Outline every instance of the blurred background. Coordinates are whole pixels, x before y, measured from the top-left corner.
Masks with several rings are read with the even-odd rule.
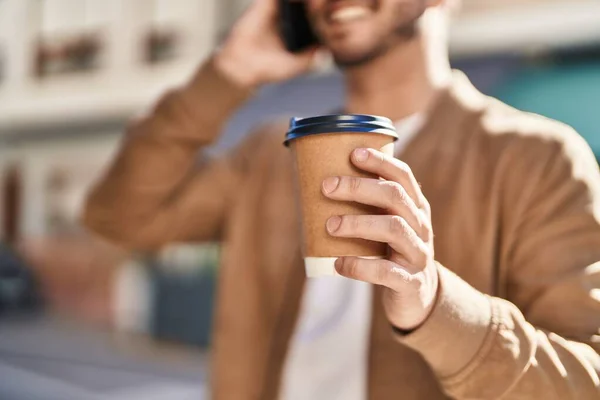
[[[207,368],[210,352],[210,326],[215,277],[218,272],[219,244],[176,244],[157,254],[128,254],[87,234],[77,221],[85,194],[113,156],[127,121],[150,106],[165,89],[184,82],[220,41],[250,0],[0,0],[0,399],[166,399],[175,400],[208,398]],[[570,124],[582,134],[600,158],[600,0],[464,0],[463,10],[454,21],[451,38],[451,53],[454,66],[466,72],[479,89],[521,109],[538,113]],[[319,114],[340,105],[344,90],[339,74],[331,68],[278,85],[266,87],[234,117],[212,151],[217,154],[230,148],[258,122],[276,116]]]

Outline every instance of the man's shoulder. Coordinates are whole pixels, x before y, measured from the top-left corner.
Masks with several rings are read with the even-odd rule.
[[[596,159],[588,143],[571,126],[544,116],[519,110],[507,105],[496,99],[490,98],[489,103],[481,118],[482,132],[492,140],[499,139],[506,143],[505,149],[509,156],[514,156],[515,165],[524,165],[528,168],[537,163],[555,164],[561,162],[569,168],[579,165],[589,168],[596,168]],[[525,157],[529,161],[524,161]]]
[[[470,132],[477,135],[480,143],[485,144],[488,150],[503,151],[506,147],[528,147],[533,151],[564,146],[588,147],[583,139],[574,129],[564,123],[536,114],[516,109],[491,96],[486,96],[476,89],[465,75],[457,72],[454,77],[450,92],[452,93],[453,100],[459,113],[467,115],[461,121],[469,121],[466,129],[473,128]]]
[[[457,135],[464,135],[466,131],[469,142],[462,142],[481,155],[488,165],[506,167],[511,175],[531,175],[544,170],[547,166],[561,164],[565,170],[585,168],[597,170],[596,160],[587,142],[571,127],[558,121],[539,115],[519,110],[504,103],[499,100],[479,92],[463,74],[457,74],[451,87],[452,103],[448,108],[459,116],[451,117],[457,121],[456,126]]]
[[[481,133],[492,138],[502,138],[516,143],[531,144],[563,144],[583,140],[580,136],[573,128],[566,124],[541,115],[519,110],[508,105],[495,98],[488,97],[486,104],[480,117],[480,121]]]
[[[563,170],[597,169],[596,159],[588,143],[570,126],[561,122],[536,114],[518,110],[494,98],[488,97],[485,106],[480,113],[477,133],[480,137],[483,149],[489,153],[491,158],[505,166],[511,171],[511,175],[520,175],[525,176],[539,174],[551,165],[562,165]]]

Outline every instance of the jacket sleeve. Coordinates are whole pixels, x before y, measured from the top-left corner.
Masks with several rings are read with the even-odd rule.
[[[248,92],[237,87],[218,72],[210,61],[203,65],[188,84],[163,96],[148,115],[131,124],[115,159],[103,178],[94,187],[88,197],[83,216],[84,224],[100,235],[127,248],[134,250],[153,250],[169,242],[211,240],[219,235],[226,209],[233,196],[233,190],[244,171],[249,144],[245,143],[226,157],[213,160],[199,160],[199,151],[214,140],[233,111],[249,96]]]
[[[505,213],[499,263],[507,278],[506,299],[484,295],[442,266],[439,267],[440,295],[433,313],[423,326],[413,333],[399,339],[422,354],[439,376],[441,384],[449,395],[458,399],[600,399],[600,213],[600,177],[597,164],[587,144],[573,131],[561,136],[531,141],[521,149],[511,165],[503,201],[511,210]]]

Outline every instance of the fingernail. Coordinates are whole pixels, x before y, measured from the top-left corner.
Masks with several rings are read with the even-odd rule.
[[[361,148],[354,150],[354,156],[356,161],[363,162],[367,160],[369,155],[367,149]]]
[[[338,187],[340,180],[338,177],[331,177],[324,180],[322,185],[325,193],[328,194],[332,192]]]
[[[338,230],[340,226],[342,221],[340,217],[338,216],[334,216],[330,218],[329,218],[326,224],[326,227],[329,233],[333,233],[337,231]]]
[[[344,258],[340,257],[338,258],[337,258],[334,264],[335,269],[339,272],[342,267],[343,263],[343,259]]]

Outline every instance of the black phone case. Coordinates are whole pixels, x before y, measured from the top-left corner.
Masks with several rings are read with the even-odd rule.
[[[313,32],[307,17],[304,1],[284,0],[279,0],[280,24],[280,29],[283,41],[287,50],[291,52],[299,52],[317,44],[317,39]]]

